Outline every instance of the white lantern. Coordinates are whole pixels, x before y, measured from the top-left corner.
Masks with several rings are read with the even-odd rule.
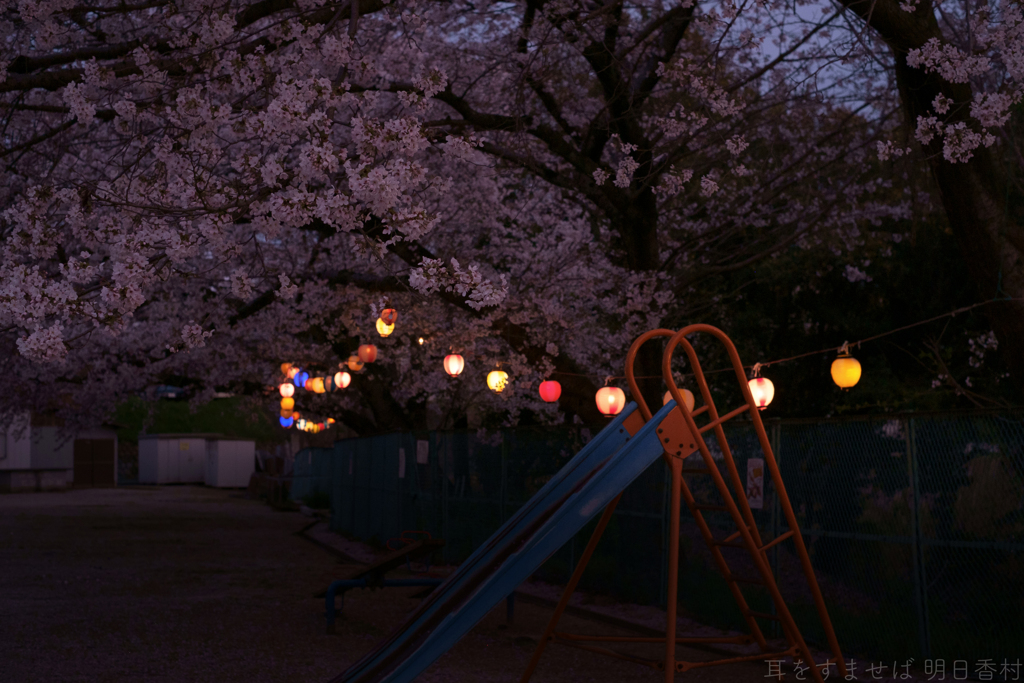
[[[761,377],[757,377],[748,381],[748,385],[756,405],[761,411],[770,404],[773,399],[775,391],[772,382],[766,378]]]

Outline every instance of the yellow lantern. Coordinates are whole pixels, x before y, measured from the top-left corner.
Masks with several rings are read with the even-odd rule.
[[[293,383],[288,382],[282,383],[279,387],[279,392],[281,396],[286,398],[294,395],[295,388]]]
[[[688,411],[693,411],[695,404],[695,398],[693,393],[686,389],[682,390],[684,402]],[[666,391],[663,397],[663,405],[667,404],[670,400],[674,400],[670,391]]]
[[[364,365],[357,355],[351,355],[347,361],[347,366],[351,371],[356,372],[361,371]]]
[[[342,389],[347,388],[351,381],[351,375],[347,372],[341,372],[335,373],[334,377],[334,381],[335,389],[341,388]]]
[[[748,385],[756,405],[761,411],[770,404],[774,396],[774,387],[772,382],[766,378],[761,377],[757,377],[748,381]]]
[[[487,384],[490,389],[496,393],[501,393],[506,388],[508,380],[508,375],[506,372],[499,370],[492,370],[487,376]]]
[[[625,394],[622,389],[615,387],[604,387],[599,389],[596,395],[596,400],[597,406],[600,412],[605,415],[617,415],[625,406]]]
[[[840,354],[838,358],[834,360],[831,366],[831,376],[836,385],[845,390],[856,385],[861,377],[862,369],[859,361],[849,355],[847,345],[845,342],[840,350]]]
[[[289,397],[281,398],[280,405],[282,410],[292,410],[294,407],[294,399]]]
[[[394,331],[395,325],[393,324],[387,324],[383,319],[379,318],[376,322],[376,328],[381,337],[387,337]]]
[[[450,376],[455,377],[459,375],[464,370],[464,360],[462,356],[457,354],[451,354],[446,356],[443,362],[444,369]],[[489,386],[491,382],[488,380]]]
[[[323,377],[314,377],[316,378],[311,378],[310,382],[311,386],[310,390],[315,393],[322,394],[326,392],[326,389]]]

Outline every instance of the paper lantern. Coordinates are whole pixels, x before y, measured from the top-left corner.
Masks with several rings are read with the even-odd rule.
[[[292,363],[282,363],[280,367],[282,374],[287,375],[287,374],[292,367]]]
[[[387,337],[394,331],[395,325],[393,324],[387,324],[382,318],[378,318],[376,322],[376,328],[381,337]]]
[[[325,382],[323,377],[316,377],[310,379],[311,390],[315,393],[322,394],[326,392]]]
[[[280,403],[281,409],[286,410],[290,410],[294,408],[294,398],[286,397],[281,399]]]
[[[419,337],[418,339],[418,343],[419,345],[423,345],[425,343],[425,339],[423,337]]]
[[[305,430],[307,422],[305,419],[297,419],[295,425],[299,430]]]
[[[371,363],[375,361],[377,356],[377,347],[371,344],[365,344],[358,347],[358,359],[364,363]]]
[[[688,411],[693,411],[695,404],[695,398],[693,393],[686,389],[682,390],[684,402]],[[663,397],[663,405],[674,399],[670,391],[666,391]]]
[[[332,418],[327,418],[326,422],[328,425],[335,424],[336,421]]]
[[[334,383],[332,375],[328,374],[323,379],[324,387],[326,392],[332,392],[335,388]]]
[[[757,377],[748,381],[748,385],[755,402],[755,403],[761,411],[770,404],[774,396],[774,387],[772,382],[766,378],[761,377]]]
[[[282,409],[280,412],[280,416],[286,418],[288,418],[293,417],[294,413],[293,410],[289,409]]]
[[[300,413],[297,411],[293,411],[292,417],[297,420],[300,418]]]
[[[280,417],[279,420],[280,425],[285,428],[291,428],[294,423],[294,419],[291,417]]]
[[[380,320],[386,325],[393,327],[397,321],[398,314],[396,309],[390,308],[386,308],[381,312],[379,320]]]
[[[293,378],[293,384],[297,387],[304,388],[309,379],[309,374],[303,371],[299,371]]]
[[[351,374],[342,371],[335,374],[334,377],[334,384],[335,390],[347,388],[351,381]]]
[[[348,358],[347,362],[347,366],[350,370],[354,372],[358,372],[362,370],[364,365],[360,360],[358,356],[353,355]]]
[[[555,402],[559,399],[561,392],[561,387],[559,382],[550,380],[541,383],[539,387],[539,394],[544,401],[550,403]]]
[[[313,391],[314,382],[314,378],[307,378],[303,385],[303,388],[311,392]]]
[[[850,357],[848,353],[844,353],[834,360],[831,366],[831,376],[836,385],[845,390],[856,385],[861,377],[862,371],[861,365],[857,359]]]
[[[464,360],[462,356],[457,354],[451,354],[446,356],[443,362],[444,369],[450,376],[455,377],[459,375],[464,370]]]
[[[282,397],[290,397],[294,395],[295,388],[294,384],[286,382],[287,383],[282,383],[279,387],[279,392]]]
[[[490,389],[496,393],[501,393],[506,388],[508,380],[508,375],[506,372],[499,370],[493,370],[487,376],[487,384]]]
[[[291,366],[286,373],[287,379],[292,379],[302,370],[295,366]]]
[[[604,387],[599,389],[596,395],[596,400],[597,406],[600,412],[605,415],[615,415],[622,411],[625,406],[625,394],[622,389],[615,387]]]

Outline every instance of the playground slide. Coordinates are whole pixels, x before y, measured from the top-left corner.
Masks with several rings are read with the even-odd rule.
[[[663,453],[655,427],[675,405],[671,400],[635,437],[630,438],[621,423],[637,408],[632,403],[452,575],[421,606],[388,640],[337,678],[331,683],[408,683],[452,646],[499,602],[514,590]]]

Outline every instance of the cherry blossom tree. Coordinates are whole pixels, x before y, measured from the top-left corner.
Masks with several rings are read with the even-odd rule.
[[[166,382],[191,386],[197,406],[218,391],[245,393],[266,410],[284,360],[329,374],[362,342],[378,343],[382,352],[344,392],[301,398],[299,410],[334,416],[357,433],[453,424],[463,416],[513,422],[528,411],[538,421],[597,420],[593,397],[604,376],[620,374],[625,347],[645,329],[689,323],[708,305],[701,284],[793,248],[825,247],[846,260],[870,230],[900,238],[913,211],[928,211],[928,192],[905,184],[877,156],[905,155],[907,144],[894,142],[904,75],[885,53],[885,35],[866,34],[847,9],[781,2],[406,2],[287,0],[117,3],[25,0],[0,6],[6,39],[0,55],[0,108],[3,112],[0,286],[0,341],[12,359],[2,410],[54,410],[78,422],[101,418],[116,400]],[[948,166],[970,167],[1001,123],[994,111],[1016,101],[1004,83],[982,113],[980,148],[944,118],[918,127],[923,148],[953,140]],[[396,333],[379,340],[373,322],[386,304],[400,311]],[[564,384],[559,406],[545,405],[536,394],[537,382],[550,377]],[[482,375],[499,364],[513,380],[500,396],[487,391]],[[439,362],[452,350],[467,357],[468,371],[453,381]],[[933,79],[939,53],[924,52],[914,68]],[[654,352],[641,358],[641,373],[658,374]]]

